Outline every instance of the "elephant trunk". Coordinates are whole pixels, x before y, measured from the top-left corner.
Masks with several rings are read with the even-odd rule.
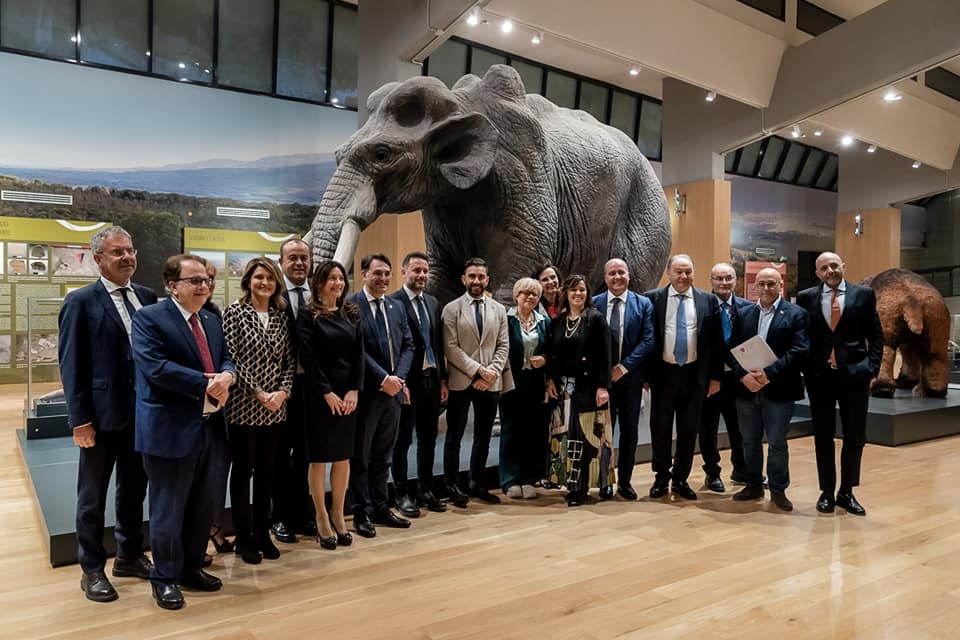
[[[309,232],[314,264],[333,258],[350,270],[362,230],[377,217],[376,198],[372,181],[348,164],[342,164],[337,168],[327,187]]]

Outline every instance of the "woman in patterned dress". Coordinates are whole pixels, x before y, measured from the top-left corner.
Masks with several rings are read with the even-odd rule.
[[[230,492],[234,525],[237,532],[235,551],[246,563],[258,564],[262,558],[275,559],[280,555],[269,534],[269,521],[275,453],[286,416],[286,406],[293,383],[295,366],[284,309],[286,305],[281,289],[282,277],[275,263],[265,258],[254,258],[248,262],[241,279],[242,298],[229,305],[223,315],[224,334],[236,367],[238,380],[228,406],[229,440],[233,466],[230,482]],[[250,480],[253,475],[253,508],[250,507]]]
[[[309,484],[317,515],[318,544],[327,549],[350,545],[353,541],[344,521],[344,502],[350,472],[349,459],[354,454],[357,400],[363,381],[364,359],[363,340],[359,324],[359,311],[355,305],[344,302],[348,289],[345,269],[340,263],[331,260],[319,265],[311,281],[312,300],[309,307],[301,308],[298,319],[299,355],[305,373],[307,457],[309,461]],[[326,463],[332,463],[330,476],[332,507],[328,514],[325,502]]]

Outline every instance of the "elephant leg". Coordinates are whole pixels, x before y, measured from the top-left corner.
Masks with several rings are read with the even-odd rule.
[[[911,344],[904,344],[900,346],[900,351],[902,360],[900,373],[896,380],[896,387],[903,389],[911,389],[915,387],[920,380],[923,367],[922,356],[918,352],[915,346]]]
[[[893,370],[896,353],[896,347],[885,344],[883,348],[883,354],[880,368],[878,376],[871,384],[872,394],[875,397],[892,398],[897,386],[894,382],[893,377]]]

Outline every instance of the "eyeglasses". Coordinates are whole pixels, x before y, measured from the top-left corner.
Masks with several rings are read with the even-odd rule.
[[[107,251],[102,251],[99,253],[108,255],[115,258],[119,258],[125,255],[136,256],[138,252],[136,248],[122,249],[124,248],[120,248]]]
[[[189,278],[179,278],[175,281],[182,282],[186,282],[194,287],[198,287],[202,285],[205,285],[209,287],[212,287],[215,281],[213,278],[193,277]]]
[[[774,289],[780,286],[780,282],[762,282],[758,281],[755,285],[759,288],[768,289]]]
[[[722,282],[731,282],[735,280],[735,276],[711,276],[711,280]]]
[[[532,290],[526,290],[528,291],[523,291],[519,292],[519,296],[520,295],[531,297],[537,297],[541,294],[539,292]]]

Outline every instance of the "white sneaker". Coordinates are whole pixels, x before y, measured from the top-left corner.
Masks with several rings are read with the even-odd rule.
[[[507,489],[506,494],[507,497],[513,499],[519,499],[525,497],[520,485],[512,485]]]
[[[520,487],[523,499],[533,499],[537,498],[537,493],[535,488],[533,485],[525,484]]]

